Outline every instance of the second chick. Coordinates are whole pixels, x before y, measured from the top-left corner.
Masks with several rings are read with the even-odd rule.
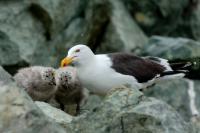
[[[55,100],[60,104],[60,108],[63,110],[65,109],[65,105],[69,105],[76,104],[76,114],[79,113],[80,109],[80,105],[86,104],[85,103],[88,97],[88,90],[82,87],[76,75],[76,71],[75,68],[71,67],[66,67],[64,68],[60,68],[57,70],[56,71],[55,79],[56,79],[57,90],[55,94]]]

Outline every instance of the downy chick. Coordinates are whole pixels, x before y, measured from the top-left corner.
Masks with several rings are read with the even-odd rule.
[[[18,71],[19,72],[15,74],[14,78],[18,85],[19,86],[25,88],[25,90],[34,101],[43,101],[47,102],[55,93],[56,91],[55,74],[55,69],[50,67],[34,66],[31,67],[23,68]]]

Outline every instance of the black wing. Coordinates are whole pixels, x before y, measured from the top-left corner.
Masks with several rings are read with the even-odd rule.
[[[115,71],[125,75],[129,75],[133,76],[141,83],[146,82],[149,80],[153,79],[157,74],[162,74],[165,69],[165,67],[149,59],[147,59],[141,58],[132,54],[120,53],[111,53],[113,54],[108,54],[108,57],[110,57],[113,63],[112,66],[113,69],[115,69]]]

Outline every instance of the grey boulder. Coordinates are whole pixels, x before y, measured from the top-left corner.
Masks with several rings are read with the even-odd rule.
[[[152,36],[144,47],[143,51],[143,55],[146,55],[155,56],[171,60],[178,59],[186,59],[200,57],[200,43],[196,41],[190,39],[182,38],[160,37],[162,36]]]
[[[161,101],[157,100],[153,98],[149,98],[145,97],[142,93],[138,91],[133,89],[123,88],[114,89],[110,94],[108,94],[100,106],[94,109],[85,116],[74,119],[68,127],[71,130],[75,132],[90,133],[108,133],[113,132],[117,133],[124,132],[130,133],[134,132],[138,132],[169,133],[184,133],[193,132],[193,129],[190,124],[186,123],[182,118],[175,110],[165,103]]]

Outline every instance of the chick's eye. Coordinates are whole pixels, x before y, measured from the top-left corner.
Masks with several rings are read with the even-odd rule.
[[[80,49],[76,49],[75,52],[80,52]]]

